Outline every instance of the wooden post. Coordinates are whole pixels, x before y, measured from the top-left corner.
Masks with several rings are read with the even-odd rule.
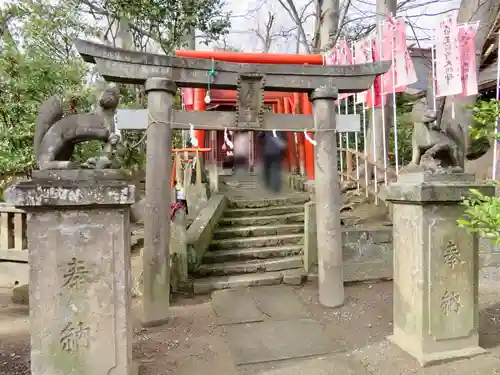
[[[330,88],[319,88],[312,93],[313,107],[313,114],[316,133],[316,171],[319,183],[315,185],[317,229],[318,257],[319,300],[322,305],[329,307],[343,306],[344,300],[342,244],[340,217],[340,192],[338,172],[336,167],[337,163],[336,129],[334,101],[338,97],[338,90]]]
[[[176,91],[175,83],[167,79],[154,77],[146,81],[145,90],[148,96],[148,110],[150,114],[149,125],[147,132],[146,198],[144,224],[145,234],[144,239],[145,243],[143,265],[144,291],[142,306],[142,323],[146,326],[162,325],[169,317],[170,277],[170,261],[169,256],[170,234],[170,207],[171,193],[170,189],[172,162],[171,152],[172,144],[173,97]]]
[[[305,150],[304,155],[305,153],[305,170],[307,178],[310,182],[315,180],[314,147],[310,142],[306,141],[304,146]],[[312,106],[308,96],[305,92],[302,96],[302,113],[308,115],[312,115]],[[308,133],[309,137],[313,138],[313,133]]]
[[[345,153],[346,157],[346,175],[347,181],[350,181],[350,178],[348,177],[352,176],[353,172],[353,155],[349,149],[346,149]]]

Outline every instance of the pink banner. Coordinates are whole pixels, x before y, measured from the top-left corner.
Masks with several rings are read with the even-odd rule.
[[[390,15],[387,21],[382,24],[382,34],[384,37],[382,44],[382,59],[391,61],[391,67],[387,73],[383,75],[382,79],[383,89],[383,94],[390,94],[394,92],[401,92],[405,91],[408,85],[415,82],[416,78],[412,81],[409,80],[409,75],[413,69],[412,79],[414,75],[414,70],[413,63],[410,58],[409,65],[406,56],[407,51],[406,40],[406,27],[404,19],[395,19]]]
[[[192,88],[181,88],[181,91],[183,102],[187,111],[191,111],[193,110],[194,100],[194,89]]]
[[[407,51],[406,40],[406,25],[404,19],[400,18],[393,21],[395,30],[394,47],[394,64],[396,75],[395,88],[400,90],[395,91],[404,91],[408,83],[408,77],[406,69],[405,52]]]
[[[436,97],[455,95],[462,93],[462,80],[460,54],[459,33],[457,22],[456,23],[457,12],[455,11],[446,16],[444,20],[439,23],[436,33]]]
[[[327,65],[339,65],[340,63],[340,55],[339,48],[336,44],[330,52],[324,55],[324,64]],[[338,100],[335,100],[334,103],[338,105]]]
[[[373,62],[372,49],[372,41],[368,39],[364,39],[357,41],[354,45],[354,63],[359,64],[369,63]],[[368,91],[367,91],[356,94],[356,103],[362,103],[366,101]]]
[[[373,89],[368,90],[368,93],[366,103],[366,108],[379,107],[382,103],[381,87],[382,83],[382,76],[376,77],[374,82]],[[372,57],[374,62],[380,61],[379,48],[377,41],[372,41]]]
[[[337,50],[338,50],[338,60],[340,65],[351,65],[353,62],[353,56],[350,48],[348,43],[346,39],[343,39],[339,41],[339,42]],[[344,99],[354,94],[339,94],[339,99]]]
[[[395,87],[393,83],[393,69],[396,77],[395,65],[393,59],[393,50],[395,46],[396,42],[396,29],[392,23],[388,22],[384,22],[381,26],[380,35],[384,36],[381,42],[381,49],[380,53],[381,57],[381,60],[392,61],[390,69],[386,73],[382,75],[381,82],[382,86],[381,86],[383,94],[388,94],[393,92]]]
[[[325,55],[324,65],[339,65],[339,56],[338,47],[336,46],[334,46],[330,52]]]
[[[468,25],[463,25],[459,26],[460,53],[461,67],[462,75],[461,73],[462,89],[462,93],[458,95],[464,97],[478,94],[477,70],[476,63],[476,57],[475,38],[478,27],[478,23]]]
[[[396,91],[399,92],[405,91],[407,86],[417,82],[417,78],[414,66],[413,61],[406,45],[406,25],[404,19],[396,19],[396,38],[395,63],[397,75],[396,84]]]
[[[405,69],[407,76],[407,85],[410,85],[418,81],[413,61],[409,52],[406,48],[404,58],[405,56]]]

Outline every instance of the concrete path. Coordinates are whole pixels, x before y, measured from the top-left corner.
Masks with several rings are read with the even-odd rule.
[[[413,359],[385,339],[391,332],[392,282],[372,285],[359,285],[349,288],[345,306],[338,309],[327,309],[318,304],[314,285],[309,284],[304,287],[292,287],[284,285],[257,287],[217,291],[212,294],[212,303],[217,323],[225,331],[225,338],[239,374],[244,375],[406,375],[412,374],[433,375],[445,375],[500,374],[500,352],[489,342],[485,343],[493,353],[474,358],[423,368]],[[496,293],[487,295],[482,305],[489,306],[482,314],[483,328],[492,318],[484,315],[491,312],[491,307],[500,302],[500,296]],[[500,346],[500,336],[496,340]],[[500,316],[500,309],[495,310]]]
[[[236,365],[242,365],[322,355],[331,353],[335,351],[335,344],[324,332],[324,326],[316,320],[309,318],[305,307],[291,288],[286,286],[278,285],[277,286],[259,287],[217,291],[212,294],[212,301],[215,314],[220,325],[224,325],[228,342]]]

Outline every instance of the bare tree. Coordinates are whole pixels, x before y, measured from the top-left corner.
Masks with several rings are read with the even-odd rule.
[[[257,25],[257,28],[250,30],[255,34],[262,44],[262,53],[269,53],[274,42],[281,38],[289,38],[297,27],[293,27],[289,29],[286,29],[282,26],[277,29],[276,21],[277,17],[275,12],[269,10],[267,13],[267,18],[262,27],[260,21]]]
[[[304,28],[304,24],[309,16],[316,16],[315,12],[307,14],[306,12],[310,5],[314,3],[314,0],[309,0],[307,4],[303,7],[301,11],[299,12],[296,7],[293,0],[278,0],[280,4],[287,12],[297,27],[297,34],[296,53],[299,53],[301,44],[303,45],[308,53],[312,53],[312,49],[310,44],[307,38]]]

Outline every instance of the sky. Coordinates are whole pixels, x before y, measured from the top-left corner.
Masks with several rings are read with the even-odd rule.
[[[278,0],[228,0],[227,9],[233,14],[231,31],[227,39],[227,44],[247,52],[261,51],[263,46],[256,34],[259,29],[263,30],[264,26],[267,21],[269,12],[276,15],[276,26],[272,29],[276,35],[282,30],[290,30],[294,25],[288,13],[283,9]],[[423,48],[429,45],[434,25],[445,16],[445,12],[456,10],[460,4],[460,0],[411,0],[397,16],[407,17],[407,23],[413,25],[407,27],[408,44],[414,43],[414,32]],[[374,23],[376,14],[375,9],[375,0],[352,0],[348,14],[351,19],[361,19],[356,22]],[[296,46],[294,37],[284,38],[278,36],[271,46],[271,52],[282,52],[295,53]],[[313,14],[314,6],[310,0],[294,0],[299,12],[309,3],[305,14]],[[311,38],[314,28],[314,18],[310,16],[304,27],[307,35]],[[206,46],[198,45],[197,49],[210,49]]]
[[[277,0],[227,0],[226,10],[232,13],[231,21],[232,26],[229,34],[226,39],[226,44],[246,52],[261,52],[263,45],[257,36],[258,31],[263,29],[270,13],[276,17],[273,33],[277,35],[283,30],[289,32],[295,26],[290,17]],[[415,43],[416,36],[421,47],[428,47],[433,33],[432,29],[437,22],[444,17],[445,13],[458,9],[461,0],[398,0],[398,5],[405,1],[409,3],[396,15],[407,17],[407,23],[413,26],[407,26],[408,44]],[[375,0],[350,0],[350,5],[348,15],[356,23],[374,24],[375,20]],[[276,37],[271,46],[271,52],[296,53],[296,31],[293,31],[290,37]],[[312,15],[314,11],[314,0],[293,0],[299,13],[306,7],[304,14]],[[314,27],[314,17],[310,16],[304,24],[304,28],[309,40],[312,39]],[[212,49],[214,45],[207,46],[198,43],[196,48],[201,50]],[[0,0],[1,7],[7,0]],[[340,0],[342,8],[346,0]],[[301,53],[305,52],[302,46]]]

